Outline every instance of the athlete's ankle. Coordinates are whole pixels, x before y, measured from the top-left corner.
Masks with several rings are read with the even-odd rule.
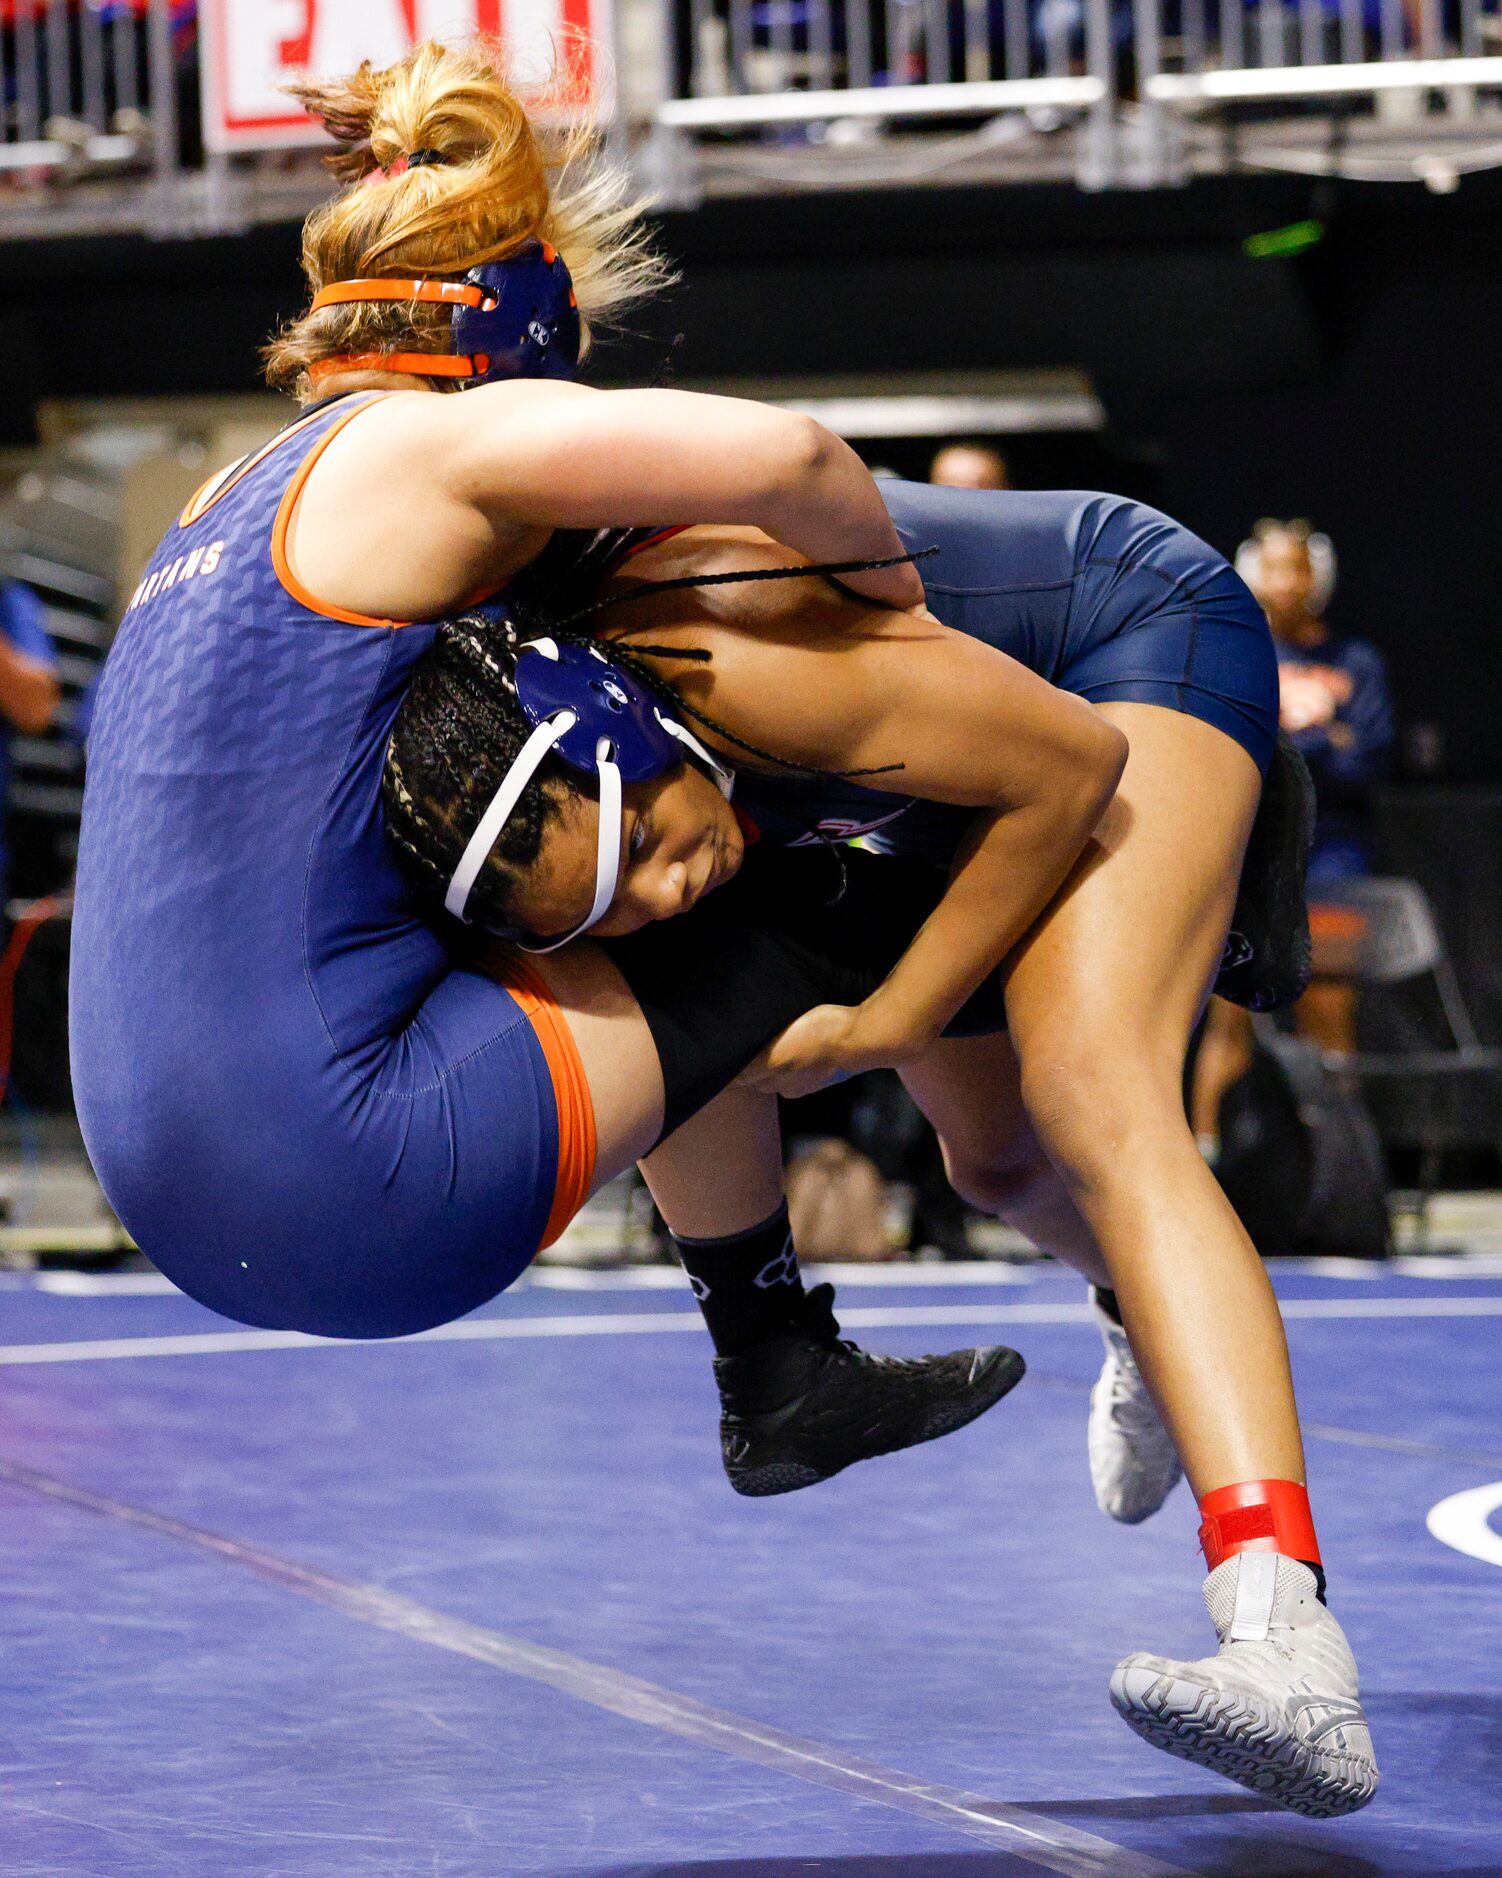
[[[1317,1600],[1325,1604],[1326,1580],[1305,1485],[1277,1478],[1226,1485],[1206,1493],[1198,1502],[1202,1520],[1198,1534],[1208,1570],[1212,1573],[1224,1562],[1242,1552],[1275,1553],[1304,1565],[1314,1575]]]
[[[703,1314],[718,1356],[738,1356],[757,1344],[790,1329],[797,1323],[804,1292],[785,1202],[768,1219],[748,1230],[718,1238],[688,1238],[671,1233],[672,1242]]]

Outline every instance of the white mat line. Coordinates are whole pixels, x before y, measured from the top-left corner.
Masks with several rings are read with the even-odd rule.
[[[1060,1268],[1051,1262],[1039,1261],[1027,1264],[977,1262],[932,1263],[802,1262],[802,1271],[816,1282],[830,1281],[845,1289],[971,1289],[1030,1287],[1042,1275],[1055,1275]],[[651,1290],[684,1291],[687,1285],[680,1267],[665,1264],[630,1267],[580,1267],[547,1264],[530,1267],[516,1288],[598,1292]]]
[[[188,1545],[363,1623],[557,1690],[607,1712],[724,1754],[942,1825],[1067,1878],[1195,1878],[1195,1874],[1025,1809],[920,1779],[689,1698],[624,1672],[454,1618],[378,1587],[345,1581],[270,1553],[125,1503],[103,1498],[23,1467],[0,1461],[0,1481]]]
[[[0,1366],[8,1366],[289,1349],[345,1349],[406,1347],[427,1343],[702,1332],[702,1320],[695,1311],[677,1310],[553,1316],[466,1318],[405,1339],[369,1342],[318,1338],[291,1331],[242,1330],[0,1346]],[[839,1311],[840,1324],[851,1329],[1036,1324],[1083,1324],[1091,1321],[1086,1304],[1018,1304],[860,1307]],[[1502,1316],[1502,1296],[1428,1298],[1292,1299],[1281,1304],[1288,1319],[1466,1318]]]
[[[926,1264],[805,1263],[802,1270],[816,1282],[831,1281],[845,1289],[973,1289],[1029,1287],[1042,1275],[1058,1272],[1052,1263],[1021,1264],[977,1262]],[[676,1264],[594,1268],[559,1265],[532,1266],[517,1282],[515,1290],[543,1289],[570,1292],[686,1291],[686,1280]],[[181,1295],[178,1287],[158,1271],[102,1272],[64,1269],[6,1276],[15,1288],[33,1289],[55,1295],[93,1299],[140,1295]]]
[[[1431,1508],[1426,1518],[1427,1529],[1434,1538],[1459,1552],[1485,1563],[1502,1567],[1502,1536],[1490,1525],[1490,1517],[1502,1504],[1502,1482],[1493,1482],[1449,1495]]]
[[[1502,1465],[1502,1454],[1457,1448],[1440,1443],[1422,1441],[1407,1437],[1381,1434],[1306,1421],[1303,1425],[1305,1435],[1341,1445],[1385,1451],[1421,1459],[1437,1459],[1487,1469]]]
[[[830,1280],[846,1291],[868,1289],[984,1290],[991,1287],[1026,1288],[1065,1269],[1048,1260],[1018,1263],[1001,1260],[947,1263],[815,1263],[803,1267],[817,1281]],[[1304,1275],[1372,1283],[1395,1277],[1443,1281],[1476,1281],[1502,1276],[1502,1253],[1406,1255],[1385,1263],[1341,1258],[1281,1260],[1275,1270],[1280,1277]],[[182,1295],[176,1285],[158,1271],[98,1272],[63,1269],[0,1273],[0,1289],[34,1290],[74,1298],[107,1299],[129,1296]],[[586,1267],[560,1264],[533,1266],[518,1280],[515,1290],[539,1289],[572,1292],[684,1291],[682,1272],[669,1265]]]

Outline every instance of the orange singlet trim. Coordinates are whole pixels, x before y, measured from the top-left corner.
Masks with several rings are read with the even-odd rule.
[[[539,1251],[554,1243],[584,1204],[592,1188],[597,1156],[597,1130],[592,1100],[582,1059],[559,1005],[545,980],[518,954],[499,947],[487,956],[486,970],[512,994],[531,1025],[543,1050],[555,1094],[558,1128],[558,1165],[553,1200]]]
[[[300,582],[291,569],[286,550],[286,539],[296,505],[308,477],[324,450],[352,419],[384,397],[398,395],[393,392],[373,392],[367,394],[326,432],[305,458],[282,497],[273,526],[271,546],[272,562],[281,585],[298,603],[319,616],[355,625],[394,629],[430,622],[379,618],[345,610],[322,601]],[[482,604],[504,590],[510,579],[475,591],[459,604],[461,609]]]
[[[397,629],[417,622],[378,618],[335,607],[321,601],[297,579],[290,566],[286,550],[286,538],[297,502],[309,475],[326,448],[354,417],[370,407],[372,401],[391,393],[375,393],[359,402],[331,426],[307,454],[283,495],[273,525],[271,551],[274,569],[285,590],[301,605],[318,615],[350,624]]]
[[[320,414],[314,411],[305,414],[283,428],[259,449],[218,470],[201,485],[184,509],[179,519],[179,527],[187,527],[195,523],[268,456],[298,434]]]

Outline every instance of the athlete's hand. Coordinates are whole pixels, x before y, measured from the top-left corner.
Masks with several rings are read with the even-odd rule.
[[[818,1005],[800,1017],[756,1058],[739,1080],[752,1087],[791,1098],[809,1094],[848,1077],[877,1067],[894,1067],[918,1055],[929,1040],[894,1028],[879,1008],[869,1003],[858,1006]]]

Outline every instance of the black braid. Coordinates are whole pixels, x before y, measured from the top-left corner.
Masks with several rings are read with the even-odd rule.
[[[382,781],[386,826],[399,860],[420,895],[439,906],[475,827],[533,728],[515,693],[515,661],[524,640],[542,636],[595,650],[630,673],[648,691],[737,749],[783,773],[804,778],[835,776],[850,779],[901,770],[901,763],[848,771],[829,771],[807,766],[751,743],[689,702],[648,661],[663,658],[706,664],[713,656],[708,650],[598,639],[581,623],[619,604],[663,592],[757,580],[818,577],[876,570],[919,558],[906,555],[885,559],[738,572],[646,582],[567,613],[561,621],[550,615],[558,592],[530,592],[525,575],[508,594],[509,618],[472,613],[441,624],[429,653],[420,661],[393,728]],[[546,759],[526,787],[473,886],[469,917],[497,931],[513,925],[509,906],[520,879],[536,861],[548,826],[557,818],[568,795],[591,794],[589,779],[554,757]],[[574,572],[593,571],[609,550],[608,530],[574,551]]]
[[[441,906],[453,873],[480,818],[532,730],[515,694],[515,666],[519,643],[511,621],[475,614],[444,622],[417,668],[392,730],[382,777],[386,831],[412,884],[425,900]],[[568,790],[559,789],[565,766],[550,758],[529,781],[477,880],[470,901],[470,917],[496,929],[510,925],[509,902],[521,876],[536,861],[548,826],[559,816],[568,791],[588,794],[587,779],[567,772]]]
[[[848,770],[830,770],[803,765],[751,743],[691,703],[640,660],[649,657],[709,662],[713,655],[704,649],[675,648],[620,641],[604,641],[570,627],[617,606],[668,592],[758,581],[816,577],[827,578],[912,563],[939,551],[936,546],[892,557],[681,577],[642,583],[596,600],[566,615],[561,622],[538,626],[558,641],[593,648],[625,668],[652,692],[737,749],[786,773],[807,779],[834,776],[844,780],[898,772],[906,766],[901,762]]]
[[[765,569],[742,570],[699,576],[685,576],[639,584],[602,597],[566,617],[560,624],[564,627],[620,605],[662,593],[722,585],[814,577],[829,579],[844,575],[873,571],[915,562],[939,552],[937,545],[891,557]]]

